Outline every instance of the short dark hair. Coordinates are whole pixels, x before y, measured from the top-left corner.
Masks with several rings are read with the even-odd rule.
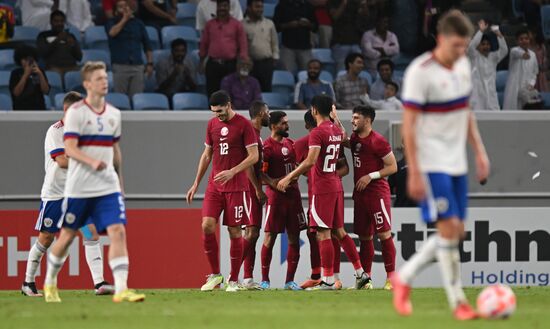
[[[21,61],[21,60],[25,58],[32,57],[36,62],[38,59],[38,52],[36,48],[28,45],[19,45],[14,51],[14,62],[20,66],[22,66]]]
[[[455,34],[461,37],[469,37],[474,33],[474,28],[471,20],[460,11],[456,9],[452,9],[445,13],[439,20],[437,24],[437,34]]]
[[[50,17],[50,21],[51,21],[55,18],[53,17],[59,16],[66,20],[66,15],[63,11],[59,10],[55,10],[51,12]]]
[[[247,7],[249,7],[255,2],[260,2],[264,3],[264,0],[247,0]]]
[[[184,39],[180,38],[175,38],[171,43],[171,50],[174,50],[176,47],[184,45],[187,50],[187,43]]]
[[[286,112],[282,111],[272,111],[274,112],[270,112],[269,126],[274,125],[275,125],[281,122],[282,118],[287,116]]]
[[[313,58],[314,59],[310,59],[307,63],[307,67],[309,67],[310,64],[315,63],[319,63],[317,64],[322,65],[321,61],[319,59]]]
[[[350,63],[351,64],[358,58],[360,58],[364,60],[364,56],[362,54],[358,53],[351,53],[347,55],[345,59],[345,69],[348,70],[349,70]]]
[[[329,117],[332,110],[333,101],[331,97],[327,95],[321,94],[322,95],[318,95],[314,96],[311,102],[311,106],[317,110],[322,116]]]
[[[209,105],[212,106],[224,106],[230,103],[231,102],[231,98],[229,94],[225,91],[223,90],[219,90],[213,93],[212,93],[209,99]]]
[[[515,35],[516,39],[517,39],[521,36],[527,34],[525,35],[529,35],[529,30],[526,28],[522,28],[518,30]]]
[[[305,112],[304,117],[304,121],[306,125],[313,128],[317,126],[317,125],[316,121],[311,112],[311,110],[309,110]]]
[[[381,67],[381,66],[385,65],[389,65],[391,69],[391,70],[393,73],[395,69],[395,65],[393,61],[389,59],[385,58],[386,59],[381,59],[377,64],[377,70],[379,71]]]
[[[255,118],[259,115],[263,108],[267,106],[267,104],[266,103],[262,101],[256,100],[257,101],[253,101],[249,109],[249,113],[250,119],[254,119]]]
[[[355,114],[359,114],[367,118],[367,117],[371,119],[371,122],[374,122],[376,114],[374,108],[370,106],[362,105],[354,107],[352,113]]]
[[[69,106],[70,106],[75,103],[80,101],[84,98],[83,97],[79,92],[73,91],[69,91],[71,92],[66,93],[63,99],[63,104]]]
[[[230,0],[217,0],[216,2],[217,4],[224,3],[230,3]]]
[[[396,82],[392,81],[390,81],[386,83],[386,85],[390,85],[394,87],[396,92],[396,94],[399,90],[399,86]]]

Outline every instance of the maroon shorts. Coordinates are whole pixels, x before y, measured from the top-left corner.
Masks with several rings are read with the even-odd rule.
[[[214,188],[208,187],[205,193],[205,197],[203,202],[202,215],[203,217],[211,217],[218,220],[223,211],[223,220],[222,224],[226,226],[240,226],[248,224],[250,215],[251,199],[250,195],[248,191],[232,192],[221,192]]]
[[[317,194],[312,196],[310,215],[310,227],[319,228],[325,228],[336,229],[344,227],[344,203],[343,192],[330,192],[332,193]]]
[[[268,193],[268,198],[266,214],[266,221],[265,232],[278,233],[284,233],[286,228],[286,233],[297,234],[308,227],[302,204],[301,197],[299,191],[289,191],[285,194],[274,192]]]
[[[260,202],[256,196],[255,192],[250,192],[250,197],[251,201],[250,210],[249,223],[245,226],[254,226],[260,228],[261,228],[262,224],[262,220],[263,210],[262,206]]]
[[[358,235],[365,235],[372,236],[375,232],[378,233],[392,230],[391,229],[391,201],[389,196],[384,196],[374,193],[360,194],[354,195],[354,232]]]

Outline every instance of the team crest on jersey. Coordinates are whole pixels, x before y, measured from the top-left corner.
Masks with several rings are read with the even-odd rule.
[[[221,135],[223,136],[227,136],[229,132],[229,129],[227,127],[223,127],[221,130]]]
[[[449,207],[449,203],[447,199],[447,198],[442,197],[435,199],[436,203],[436,206],[439,213],[446,213]]]
[[[282,154],[285,156],[286,156],[290,153],[289,152],[288,148],[284,147],[281,149]]]
[[[67,213],[65,217],[65,219],[66,223],[71,224],[75,223],[76,217],[73,213]]]
[[[355,152],[359,152],[361,148],[361,143],[357,143],[355,146]]]
[[[44,218],[44,225],[46,228],[50,228],[52,226],[53,222],[54,221],[50,218],[46,218],[45,220]]]

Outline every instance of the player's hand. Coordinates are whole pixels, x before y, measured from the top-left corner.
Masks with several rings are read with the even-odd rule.
[[[190,204],[193,200],[193,199],[199,185],[193,184],[189,190],[187,191],[186,198],[187,203]]]
[[[226,183],[230,180],[235,176],[235,173],[231,170],[225,170],[220,172],[214,177],[214,181],[222,184],[222,185]]]
[[[488,25],[486,21],[482,19],[478,22],[479,31],[480,30],[481,32],[485,32],[488,27]]]
[[[257,190],[256,191],[256,196],[258,200],[261,205],[265,204],[267,200],[267,196],[263,190],[261,189]]]
[[[279,181],[277,185],[277,189],[281,192],[285,193],[286,191],[286,190],[290,184],[290,178],[289,180],[287,176]]]
[[[409,197],[417,202],[421,202],[425,199],[426,191],[426,186],[423,178],[420,172],[410,172],[407,179],[407,189]]]
[[[107,166],[105,162],[101,160],[93,160],[91,164],[92,169],[96,171],[101,171],[107,168]]]
[[[478,182],[481,182],[486,181],[489,175],[490,171],[490,162],[486,153],[484,151],[483,153],[477,154],[475,159],[476,163],[477,172],[477,178]]]
[[[357,191],[360,192],[364,191],[366,188],[370,183],[372,179],[371,178],[369,175],[364,175],[364,176],[360,178],[357,182],[355,186]]]

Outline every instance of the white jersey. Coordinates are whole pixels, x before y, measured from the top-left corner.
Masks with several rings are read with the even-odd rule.
[[[113,164],[113,144],[118,141],[121,135],[121,114],[119,110],[109,104],[105,103],[105,107],[102,113],[95,113],[89,105],[83,100],[72,105],[65,115],[65,122],[64,139],[78,139],[79,149],[94,159],[102,160],[108,166],[103,171],[96,171],[86,164],[77,161],[70,158],[66,184],[65,197],[76,198],[88,198],[102,196],[121,191],[118,177]]]
[[[65,153],[63,139],[64,125],[63,121],[59,121],[50,126],[46,134],[44,145],[45,165],[45,176],[41,192],[41,199],[44,201],[52,201],[62,199],[64,196],[64,192],[67,170],[62,168],[56,163],[55,158]]]
[[[439,63],[430,52],[420,56],[413,61],[405,72],[402,97],[405,110],[418,110],[420,114],[416,124],[416,134],[417,156],[421,172],[437,172],[452,175],[463,175],[467,173],[467,159],[466,144],[470,112],[469,103],[469,97],[472,91],[471,72],[470,63],[466,57],[460,58],[452,68],[448,68]]]

